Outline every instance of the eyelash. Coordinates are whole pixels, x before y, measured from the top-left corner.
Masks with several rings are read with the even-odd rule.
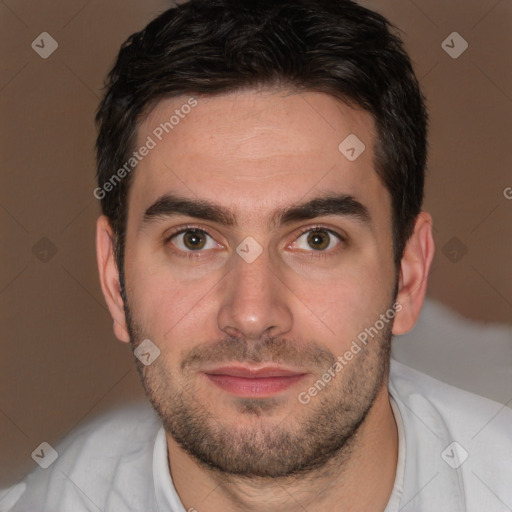
[[[316,225],[305,228],[299,232],[296,238],[297,239],[306,233],[317,230],[319,231],[323,231],[337,238],[341,243],[346,242],[346,238],[339,233],[326,227],[320,225]],[[205,234],[214,239],[207,231],[197,226],[191,225],[187,225],[177,229],[165,237],[164,244],[168,245],[172,238],[180,234],[185,233],[190,230],[195,230]],[[184,257],[190,259],[195,259],[205,257],[200,251],[183,252],[175,250],[171,250],[174,254],[180,257]],[[330,257],[335,249],[328,251],[305,251],[313,253],[308,256],[314,258],[321,258]]]
[[[316,225],[305,228],[299,232],[296,238],[297,239],[306,233],[313,231],[322,231],[331,235],[338,239],[340,243],[346,242],[346,238],[339,233],[326,227],[320,225]],[[328,251],[305,251],[310,253],[308,257],[315,259],[316,258],[323,258],[330,257],[334,254],[332,253],[336,253],[340,250],[335,248]]]

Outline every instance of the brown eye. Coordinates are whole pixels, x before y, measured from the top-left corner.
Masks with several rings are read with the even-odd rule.
[[[328,229],[318,228],[314,228],[305,231],[299,236],[293,244],[293,248],[295,248],[310,252],[314,251],[319,252],[328,252],[339,244],[343,241],[342,237],[335,232]]]
[[[316,230],[310,232],[307,238],[307,242],[309,246],[316,250],[324,250],[329,246],[330,242],[330,235],[323,231]]]
[[[206,243],[206,238],[204,233],[197,230],[187,230],[183,235],[183,242],[186,247],[191,250],[198,250],[203,249]]]
[[[200,229],[191,228],[187,229],[184,229],[174,234],[168,241],[178,249],[183,252],[198,252],[198,251],[211,249],[219,247],[208,233]]]

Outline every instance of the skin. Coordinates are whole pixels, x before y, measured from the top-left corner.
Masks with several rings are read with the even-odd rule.
[[[298,94],[282,90],[255,90],[197,99],[198,105],[138,164],[130,190],[125,259],[126,288],[130,317],[126,319],[108,219],[100,216],[97,226],[97,250],[101,285],[114,321],[114,331],[119,340],[137,345],[147,337],[162,351],[159,358],[149,366],[138,365],[148,396],[165,421],[171,476],[184,507],[200,511],[296,511],[301,506],[311,512],[330,509],[349,511],[384,510],[392,489],[396,471],[398,446],[397,431],[387,389],[390,336],[410,331],[418,317],[425,297],[428,274],[434,251],[431,216],[424,211],[419,215],[396,276],[392,255],[390,196],[374,170],[373,149],[376,134],[371,114],[353,109],[325,94],[311,92]],[[244,400],[208,382],[202,371],[211,363],[274,361],[307,374],[300,382],[270,398]],[[371,221],[367,224],[351,216],[324,215],[286,225],[267,225],[273,210],[317,197],[323,193],[349,194],[367,207]],[[236,215],[237,225],[230,226],[180,215],[143,221],[145,211],[165,192],[218,203]],[[307,391],[330,366],[329,361],[345,353],[358,334],[374,324],[396,302],[401,304],[393,322],[376,337],[308,404],[298,402],[298,393]],[[191,432],[183,420],[185,413],[222,448],[209,454],[219,467],[206,467],[180,436]],[[139,126],[137,148],[189,98],[185,97],[161,101]],[[172,232],[191,226],[204,230],[212,237],[199,258],[188,259],[183,235],[168,239]],[[313,467],[296,468],[308,458],[306,447],[336,433],[339,447]],[[343,234],[345,242],[326,235],[329,246],[321,252],[311,247],[303,230],[319,226]],[[355,161],[349,161],[337,148],[349,134],[356,134],[367,148]],[[250,235],[264,251],[249,264],[235,250]],[[270,441],[288,439],[298,449],[272,453]],[[242,456],[248,446],[252,455]]]

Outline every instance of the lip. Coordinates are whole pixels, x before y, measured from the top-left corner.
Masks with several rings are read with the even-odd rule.
[[[295,376],[304,374],[304,372],[297,371],[277,366],[250,367],[244,366],[227,366],[204,371],[204,373],[211,375],[226,375],[251,379],[271,377],[284,377]]]
[[[262,398],[272,396],[289,388],[306,376],[306,373],[276,366],[253,367],[241,366],[227,366],[203,371],[204,375],[213,383],[220,388],[240,397],[257,397]]]

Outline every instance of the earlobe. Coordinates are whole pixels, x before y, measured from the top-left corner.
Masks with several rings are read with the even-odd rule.
[[[429,272],[435,250],[432,234],[432,218],[427,212],[421,212],[416,219],[414,231],[407,244],[401,262],[399,281],[399,288],[396,302],[401,306],[396,315],[393,327],[393,334],[404,334],[413,328],[420,314],[426,294],[427,289]]]
[[[115,335],[121,341],[129,343],[130,339],[126,324],[123,300],[121,294],[119,282],[119,273],[115,259],[113,244],[113,233],[108,217],[102,216],[97,220],[96,241],[96,245],[97,259],[101,288],[114,323],[113,328]]]

